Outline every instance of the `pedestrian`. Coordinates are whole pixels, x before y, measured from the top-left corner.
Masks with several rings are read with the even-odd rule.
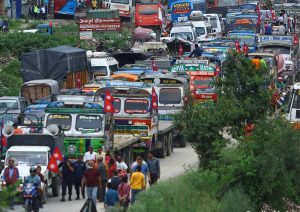
[[[46,11],[44,6],[41,6],[40,8],[41,18],[42,20],[46,20]]]
[[[104,160],[105,158],[105,162],[108,166],[111,156],[109,151],[107,151],[105,155],[105,156]]]
[[[98,171],[101,178],[101,189],[98,190],[98,195],[97,193],[98,199],[100,202],[104,202],[104,198],[106,190],[107,178],[108,174],[108,170],[107,166],[103,161],[103,157],[99,157],[98,160]]]
[[[23,134],[23,131],[22,130],[18,128],[18,124],[16,123],[15,122],[12,126],[14,129],[14,135],[18,135]]]
[[[61,166],[61,175],[62,179],[61,183],[62,187],[62,197],[61,201],[63,202],[65,201],[65,197],[67,188],[68,188],[68,192],[69,196],[68,200],[71,201],[72,201],[71,195],[72,197],[72,192],[73,180],[74,168],[72,164],[67,157],[64,157],[64,161],[59,165],[59,169]]]
[[[94,147],[90,146],[89,145],[88,152],[85,153],[83,161],[86,163],[87,162],[90,160],[93,160],[95,163],[96,159],[96,154],[93,150],[93,148]]]
[[[126,163],[123,161],[122,156],[118,155],[117,158],[116,163],[116,167],[117,171],[123,170],[127,171],[128,167]]]
[[[101,179],[98,171],[99,170],[94,167],[95,165],[93,160],[89,160],[87,163],[87,170],[85,170],[82,181],[82,189],[85,185],[86,187],[86,191],[88,199],[92,199],[96,207],[97,194],[98,188],[101,189]]]
[[[14,161],[13,159],[9,159],[8,163],[9,163],[8,167],[5,168],[3,173],[2,180],[7,184],[5,185],[9,188],[13,186],[14,186],[15,182],[16,184],[19,178],[19,172],[18,168],[14,166]],[[9,206],[11,210],[14,210],[15,198],[15,194],[13,193],[9,196],[8,200],[9,202]]]
[[[73,163],[74,171],[74,182],[75,186],[76,194],[77,195],[76,200],[79,200],[80,198],[80,191],[81,189],[82,198],[85,199],[85,189],[82,187],[81,186],[82,179],[85,171],[86,170],[86,166],[82,159],[83,159],[82,155],[78,155],[77,161]]]
[[[91,2],[92,6],[92,8],[94,11],[97,7],[97,1],[96,0],[92,0],[92,4]]]
[[[31,21],[34,17],[34,6],[35,5],[31,4],[28,9],[28,16],[30,20],[31,18]]]
[[[265,35],[272,35],[272,25],[271,27],[270,23],[266,22],[264,27],[265,31]]]
[[[96,155],[96,160],[98,161],[100,157],[105,158],[105,153],[103,152],[103,148],[101,147],[99,147],[97,152]]]
[[[36,169],[36,173],[38,177],[39,175],[41,183],[41,185],[42,183],[41,188],[43,188],[44,187],[45,179],[44,175],[41,173],[41,166],[38,165]],[[45,197],[43,190],[43,189],[41,189],[40,192],[41,192],[40,196],[42,197],[42,204],[44,204],[46,202]]]
[[[130,192],[131,188],[129,184],[128,183],[128,179],[127,175],[123,177],[122,176],[121,183],[118,187],[119,200],[120,206],[126,210],[128,208],[130,201]]]
[[[117,190],[119,185],[121,182],[121,180],[119,176],[118,177],[118,172],[119,171],[115,170],[113,176],[110,180],[111,184],[111,188],[115,190]]]
[[[147,176],[149,180],[150,178],[150,176],[148,167],[147,163],[145,163],[143,162],[143,158],[140,156],[138,156],[136,161],[137,163],[138,164],[131,169],[133,170],[131,171],[136,172],[136,168],[139,166],[141,167],[141,171],[144,175],[145,179],[145,186],[147,181]]]
[[[152,151],[148,153],[148,159],[147,164],[149,169],[150,179],[149,177],[149,182],[150,186],[156,183],[160,177],[160,163],[158,159],[154,157],[154,155]]]
[[[114,172],[116,169],[116,164],[114,159],[112,158],[110,158],[108,165],[108,179],[110,179],[114,176]]]
[[[130,179],[131,193],[131,205],[133,205],[135,201],[137,194],[139,193],[146,188],[145,179],[145,177],[143,173],[141,172],[142,168],[139,164],[136,168],[136,171],[132,174]]]
[[[39,9],[37,5],[34,5],[34,19],[37,20],[39,15]]]
[[[104,205],[105,209],[109,211],[109,209],[114,207],[119,200],[118,196],[118,192],[115,190],[111,188],[111,184],[109,181],[107,184],[107,191],[105,195]]]
[[[283,23],[284,22],[284,18],[282,12],[279,14],[279,16],[277,20],[279,23]]]
[[[195,49],[190,53],[189,58],[194,57],[201,57],[203,52],[203,49],[198,46],[200,45],[196,44],[195,45]]]

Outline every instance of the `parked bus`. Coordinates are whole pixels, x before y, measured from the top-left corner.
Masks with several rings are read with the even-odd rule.
[[[123,18],[131,19],[131,12],[132,12],[135,10],[133,9],[135,5],[135,0],[110,0],[109,3],[109,5],[110,9],[117,10],[119,10],[120,17]]]
[[[150,28],[156,30],[160,29],[160,30],[164,28],[166,23],[165,22],[165,13],[163,5],[160,3],[138,3],[135,8],[135,23],[136,27],[145,27]]]
[[[190,15],[193,9],[193,5],[191,1],[189,0],[179,0],[181,1],[177,1],[173,3],[172,2],[171,9],[171,19],[172,23],[180,22],[184,22],[188,21]]]
[[[55,18],[59,16],[60,15],[75,16],[77,4],[77,0],[54,0],[54,16]]]

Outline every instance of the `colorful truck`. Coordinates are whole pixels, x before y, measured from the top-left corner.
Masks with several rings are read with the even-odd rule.
[[[249,53],[255,52],[257,48],[257,37],[255,31],[245,31],[241,30],[239,31],[235,31],[229,32],[227,36],[230,38],[236,38],[240,40],[240,46],[243,46],[245,44],[247,45],[249,49]]]
[[[189,0],[180,0],[171,4],[171,21],[173,24],[177,22],[187,22],[189,19],[189,17],[193,9],[193,5],[191,1]]]
[[[173,149],[173,131],[174,127],[172,123],[161,122],[158,118],[158,113],[157,109],[153,108],[152,105],[151,91],[152,87],[142,82],[124,82],[112,81],[107,83],[107,87],[100,89],[96,94],[96,98],[101,99],[104,95],[106,89],[108,89],[114,98],[114,133],[116,136],[121,135],[128,135],[141,136],[140,140],[132,146],[134,154],[146,155],[150,150],[154,150],[157,156],[163,158],[172,153]]]

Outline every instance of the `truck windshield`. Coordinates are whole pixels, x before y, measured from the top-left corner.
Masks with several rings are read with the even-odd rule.
[[[10,158],[13,158],[14,160],[15,165],[24,165],[35,166],[39,165],[46,166],[47,164],[47,153],[45,152],[26,151],[25,151],[8,151],[5,163],[6,167],[8,164],[8,162]]]
[[[95,132],[99,132],[102,128],[102,120],[103,120],[101,116],[99,115],[78,115],[76,119],[76,123],[75,127],[77,131],[90,130]]]
[[[24,124],[30,125],[31,124],[36,124],[41,123],[43,122],[45,113],[44,110],[38,110],[34,111],[25,111]]]
[[[119,113],[120,112],[121,104],[121,100],[119,98],[115,98],[113,99],[114,101],[113,100],[113,105],[115,112],[115,113]]]
[[[205,28],[203,27],[195,27],[197,35],[199,36],[200,35],[205,35]]]
[[[71,129],[72,118],[71,115],[65,114],[49,114],[47,118],[47,126],[54,124],[59,126],[63,129],[62,130],[66,131]]]
[[[129,0],[113,0],[110,2],[114,3],[127,4],[129,4]]]
[[[133,113],[138,114],[144,114],[148,113],[148,110],[149,104],[148,100],[142,99],[126,99],[125,103],[124,108],[125,113],[129,113],[129,114]]]
[[[182,38],[186,40],[193,40],[193,36],[191,32],[179,32],[175,33],[171,33],[171,37]]]
[[[300,90],[296,91],[298,92],[295,92],[293,103],[292,108],[299,109],[300,109],[300,91],[299,93]]]
[[[162,104],[180,104],[181,102],[181,90],[178,88],[161,88],[159,94],[159,103]]]
[[[139,5],[139,14],[142,15],[151,15],[158,14],[158,9],[157,5]]]
[[[107,71],[107,67],[103,66],[92,66],[91,69],[92,73],[94,73],[94,75],[99,76],[106,76],[108,75]]]
[[[200,87],[213,88],[214,86],[214,82],[212,78],[196,78],[194,81],[195,88],[196,87]]]
[[[4,111],[8,109],[15,110],[19,109],[17,100],[1,99],[0,102],[0,111]]]

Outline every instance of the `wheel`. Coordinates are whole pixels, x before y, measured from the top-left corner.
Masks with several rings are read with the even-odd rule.
[[[168,156],[172,154],[173,150],[173,135],[171,132],[168,137],[167,147],[167,151],[166,155]]]
[[[165,134],[162,142],[162,148],[157,150],[157,156],[160,158],[165,158],[167,154],[167,147],[168,139],[166,135]]]
[[[183,135],[180,135],[178,139],[179,147],[183,147],[181,148],[186,147],[186,140]]]
[[[59,196],[60,187],[59,186],[59,177],[57,176],[53,178],[52,181],[52,187],[51,185],[52,189],[52,193],[53,197],[55,197]]]

